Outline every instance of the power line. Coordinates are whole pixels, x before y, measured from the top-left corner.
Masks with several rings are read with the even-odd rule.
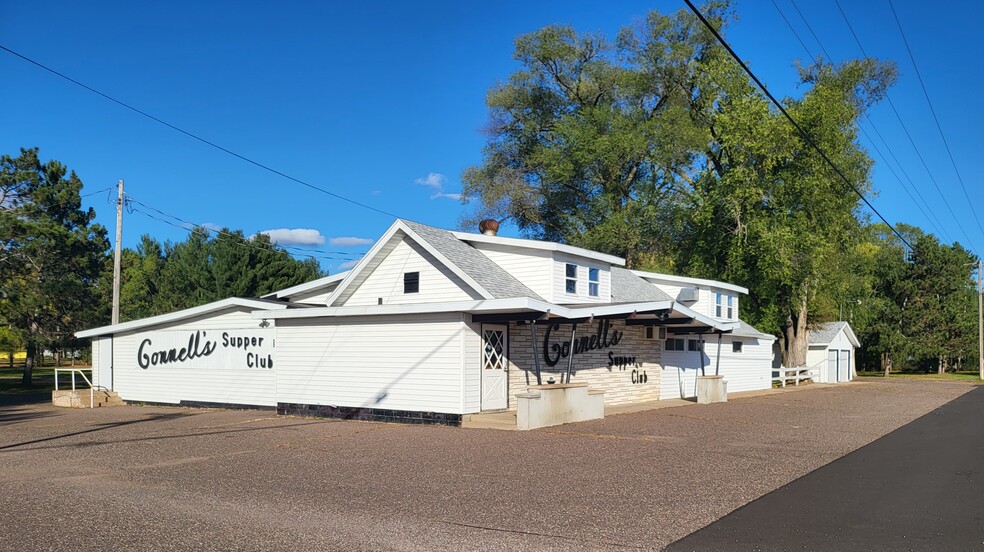
[[[972,247],[973,242],[953,210],[941,188],[916,144],[902,118],[893,101],[890,94],[886,91],[885,96],[891,109],[894,113],[921,163],[929,176],[931,181],[943,200],[944,204],[963,235],[968,241],[968,247]],[[834,0],[847,26],[855,41],[865,58],[869,58],[859,38],[841,6],[839,0]]]
[[[87,85],[43,64],[0,44],[0,49],[93,93],[151,120],[234,157],[281,177],[349,203],[393,218],[401,218],[396,215],[349,198],[314,185],[245,156],[170,123]]]
[[[200,229],[210,234],[224,235],[245,240],[233,242],[251,248],[269,251],[267,248],[253,244],[243,236],[235,233],[219,229],[215,229],[191,222],[174,215],[169,214],[126,195],[125,202],[128,209],[153,219],[184,230]],[[353,258],[343,258],[320,255],[314,255],[308,252],[321,252],[323,251],[304,249],[295,247],[272,244],[270,245],[284,249],[294,249],[299,251],[295,253],[286,252],[306,257],[330,260],[340,260],[345,261],[356,260],[363,255],[356,253],[336,252]],[[179,221],[176,223],[159,217],[146,211],[133,206],[133,203],[164,217]]]
[[[893,232],[906,245],[912,250],[912,246],[904,237],[874,206],[829,158],[825,152],[819,147],[813,139],[786,110],[761,81],[750,69],[718,32],[695,6],[690,0],[684,0],[691,10],[756,84],[760,89],[795,128],[806,142],[818,152],[821,157],[843,181]]]
[[[917,65],[913,54],[892,1],[888,2],[916,74],[919,83],[931,113],[956,175],[973,214],[976,222],[980,231],[984,236],[984,227],[982,227],[980,219],[977,214],[974,204],[969,195],[951,150],[946,139],[941,125]]]
[[[885,156],[860,124],[857,129],[866,137],[906,193],[913,201],[935,230],[948,241],[952,241],[947,233],[942,229],[942,225],[939,221],[913,181],[897,158],[887,142],[883,138],[875,125],[868,116],[864,114],[866,120],[882,141],[885,147],[899,166],[900,170],[908,180],[916,194],[923,203],[926,209],[918,203],[909,188],[898,175]],[[807,46],[775,0],[771,1],[788,27],[809,57],[813,58],[814,54]],[[794,0],[790,0],[805,25],[823,52],[828,58],[828,62],[833,62],[823,44],[806,18]]]

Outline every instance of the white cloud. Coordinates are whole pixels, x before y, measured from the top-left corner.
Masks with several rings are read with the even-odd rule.
[[[431,172],[425,178],[416,178],[415,183],[419,185],[426,186],[433,189],[435,193],[430,196],[430,199],[450,199],[455,201],[459,201],[462,194],[458,193],[446,193],[443,188],[447,182],[447,178],[443,174],[439,173]]]
[[[283,245],[321,245],[325,243],[325,238],[318,230],[301,228],[293,229],[281,228],[261,231],[259,233],[268,235],[273,243]]]
[[[373,239],[353,237],[337,237],[329,239],[329,244],[334,246],[349,247],[367,245],[373,243]]]
[[[352,261],[348,261],[341,263],[338,267],[339,271],[342,271],[350,269],[354,267],[359,261],[360,260],[350,260]]]
[[[447,193],[439,192],[431,196],[431,199],[435,199],[442,198],[451,199],[457,201],[461,198],[461,193]]]
[[[441,191],[447,179],[443,174],[432,172],[423,178],[418,178],[414,181],[419,185],[430,187],[438,191]]]

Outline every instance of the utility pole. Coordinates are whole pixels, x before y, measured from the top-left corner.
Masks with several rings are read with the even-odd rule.
[[[979,378],[984,381],[984,295],[982,295],[982,261],[979,257],[977,264],[978,286],[979,325]]]
[[[122,230],[122,222],[124,198],[124,182],[121,178],[118,183],[118,194],[114,259],[113,296],[112,314],[111,323],[114,325],[119,323],[120,294],[121,274],[121,252]]]

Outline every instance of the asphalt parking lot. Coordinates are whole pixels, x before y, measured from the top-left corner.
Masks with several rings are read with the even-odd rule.
[[[306,547],[321,550],[554,550],[659,549],[725,516],[730,512],[930,412],[973,389],[973,385],[945,382],[873,380],[837,386],[806,386],[798,390],[737,399],[727,403],[666,408],[528,432],[518,432],[280,417],[271,412],[132,406],[91,410],[57,409],[46,404],[20,404],[0,397],[0,550],[109,548],[171,550],[273,550]]]

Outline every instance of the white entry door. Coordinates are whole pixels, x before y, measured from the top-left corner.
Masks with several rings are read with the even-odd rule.
[[[113,382],[113,342],[114,336],[102,336],[98,341],[98,382],[93,382],[98,385],[110,389],[114,389]]]
[[[507,361],[506,357],[507,347],[507,327],[503,325],[483,325],[482,330],[482,392],[482,410],[494,410],[507,408]]]
[[[839,353],[838,376],[838,382],[845,382],[850,380],[850,350],[840,350]]]

